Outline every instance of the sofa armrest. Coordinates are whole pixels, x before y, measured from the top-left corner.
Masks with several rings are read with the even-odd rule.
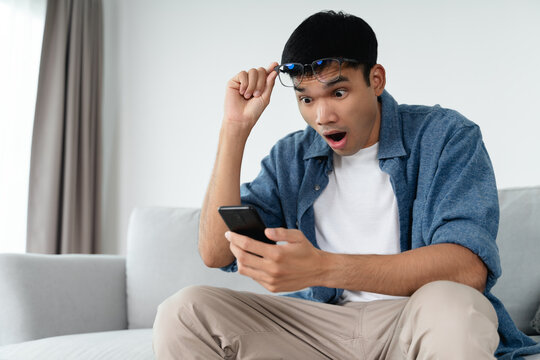
[[[49,255],[27,254],[0,254],[0,345],[20,342],[53,336],[89,332],[126,329],[127,324],[125,265],[125,257],[110,255]]]

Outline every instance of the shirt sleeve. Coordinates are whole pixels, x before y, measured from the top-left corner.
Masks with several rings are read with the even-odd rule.
[[[266,226],[271,228],[284,226],[285,222],[281,205],[277,180],[276,158],[277,154],[276,147],[274,147],[268,156],[261,161],[261,170],[257,177],[251,182],[242,184],[240,189],[241,197],[241,201],[243,205],[250,205],[255,208]],[[229,272],[236,272],[238,269],[236,259],[230,264],[220,269]]]
[[[478,126],[474,125],[468,125],[460,128],[449,138],[440,155],[437,167],[427,196],[422,224],[423,236],[429,244],[452,243],[458,244],[467,248],[481,258],[488,270],[488,276],[486,287],[486,292],[495,284],[496,280],[501,274],[500,260],[496,240],[499,218],[498,194],[493,169]]]

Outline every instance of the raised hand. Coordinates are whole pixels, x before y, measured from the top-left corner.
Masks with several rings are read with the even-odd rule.
[[[251,131],[253,127],[270,101],[270,98],[277,74],[273,69],[278,64],[274,62],[267,68],[253,68],[247,71],[242,71],[232,78],[227,84],[225,99],[224,125],[231,125],[243,130]]]

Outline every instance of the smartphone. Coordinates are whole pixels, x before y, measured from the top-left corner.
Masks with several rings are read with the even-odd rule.
[[[228,228],[233,232],[241,234],[262,242],[270,244],[276,244],[276,242],[269,239],[265,236],[264,231],[266,227],[255,208],[251,206],[221,206],[218,210]]]

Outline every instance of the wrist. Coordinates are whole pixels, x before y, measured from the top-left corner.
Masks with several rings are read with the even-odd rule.
[[[335,269],[334,265],[336,260],[335,261],[336,254],[320,250],[320,254],[319,264],[318,268],[320,269],[318,276],[319,282],[321,283],[316,286],[330,287],[334,287],[332,279],[335,275],[333,274]]]
[[[221,131],[221,135],[225,137],[229,137],[236,140],[242,140],[246,141],[249,136],[252,129],[251,125],[238,122],[231,120],[225,117],[222,122]]]
[[[216,162],[216,166],[220,167],[224,166],[228,168],[227,172],[234,168],[238,167],[238,172],[240,171],[241,163],[243,155],[249,134],[249,132],[233,126],[223,124],[221,128],[219,136],[218,151]]]

